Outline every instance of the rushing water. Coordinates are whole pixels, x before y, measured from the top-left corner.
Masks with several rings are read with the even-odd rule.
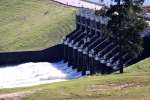
[[[18,87],[31,86],[41,84],[51,83],[55,82],[64,81],[71,79],[77,78],[81,77],[81,73],[80,73],[75,70],[73,70],[64,63],[63,62],[55,63],[51,63],[43,62],[35,63],[29,62],[31,63],[26,63],[14,66],[9,66],[1,68],[0,69],[0,88],[11,88]]]
[[[101,0],[88,0],[90,1],[102,4],[106,4],[109,5],[113,2],[110,0],[102,0],[105,2],[101,2]],[[150,0],[145,0],[144,5],[150,5]]]

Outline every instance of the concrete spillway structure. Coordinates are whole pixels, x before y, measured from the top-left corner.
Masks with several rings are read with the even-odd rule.
[[[93,74],[98,73],[107,74],[120,70],[121,66],[120,67],[119,51],[119,47],[117,43],[106,35],[107,34],[103,32],[102,27],[108,22],[109,18],[104,17],[100,16],[96,16],[94,10],[87,9],[83,8],[81,8],[76,14],[76,29],[65,37],[63,40],[63,42],[59,44],[41,51],[30,51],[10,52],[1,52],[0,55],[0,67],[11,65],[16,65],[24,63],[33,62],[49,62],[54,63],[58,62],[63,61],[64,65],[60,67],[66,66],[70,69],[75,69],[80,72],[82,72],[82,75],[89,74]],[[149,47],[150,39],[150,27],[148,27],[145,31],[141,33],[141,35],[144,39],[144,45],[143,43],[144,50],[143,54],[139,58],[139,60],[144,58],[150,56],[150,45]],[[126,66],[135,60],[135,58],[130,57],[128,53],[129,52],[123,52],[123,66]],[[50,72],[53,70],[49,70]]]
[[[120,68],[119,49],[119,47],[117,43],[113,40],[108,37],[107,36],[102,30],[102,26],[108,23],[109,18],[95,15],[95,12],[92,10],[84,8],[80,8],[76,15],[76,29],[65,37],[62,44],[63,46],[63,54],[62,58],[63,58],[65,62],[68,62],[68,65],[73,67],[71,68],[75,68],[79,71],[82,71],[83,76],[84,75],[88,73],[89,74],[99,73],[106,74],[112,73],[112,72],[120,70],[121,66]],[[136,58],[131,57],[128,52],[123,52],[123,65],[126,66],[132,61]],[[144,33],[142,33],[142,37],[149,36],[149,31]]]

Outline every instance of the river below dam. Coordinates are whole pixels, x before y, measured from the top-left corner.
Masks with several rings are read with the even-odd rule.
[[[60,62],[56,63],[41,62],[37,63],[35,63],[31,62],[18,65],[13,66],[9,66],[1,67],[0,70],[0,89],[4,88],[8,88],[23,87],[36,85],[43,84],[52,83],[57,82],[64,81],[72,79],[80,78],[82,76],[80,72],[76,72],[78,71],[72,69],[72,68],[67,66],[67,63],[63,63],[63,61]]]

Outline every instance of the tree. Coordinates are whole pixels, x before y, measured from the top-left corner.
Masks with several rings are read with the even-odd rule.
[[[123,52],[127,52],[129,53],[131,57],[137,58],[139,54],[143,51],[143,47],[142,46],[143,40],[139,33],[143,31],[147,25],[143,17],[141,15],[139,18],[139,16],[142,12],[142,6],[144,2],[144,0],[111,0],[116,3],[115,5],[111,5],[109,9],[106,11],[105,16],[109,17],[110,19],[104,30],[105,30],[109,37],[116,41],[116,42],[119,46],[120,68],[120,73],[123,73],[123,60],[122,55],[123,57]]]

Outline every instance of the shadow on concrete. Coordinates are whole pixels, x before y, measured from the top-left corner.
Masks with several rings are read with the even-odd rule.
[[[54,63],[52,62],[57,62],[61,60],[61,56],[63,52],[64,51],[60,51],[63,50],[62,47],[62,46],[63,45],[59,44],[57,45],[56,45],[52,47],[48,48],[44,50],[38,51],[30,51],[14,52],[8,52],[0,53],[0,66],[5,65],[13,65],[29,62],[50,62]]]

